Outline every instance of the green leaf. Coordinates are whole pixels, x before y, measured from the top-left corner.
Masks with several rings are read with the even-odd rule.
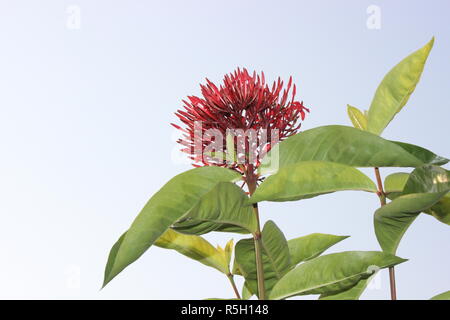
[[[229,241],[223,250],[219,245],[217,248],[213,247],[210,243],[201,237],[192,235],[185,235],[177,232],[169,228],[161,237],[156,240],[155,245],[163,248],[176,250],[180,253],[205,265],[216,269],[225,274],[230,274],[229,266],[231,257],[231,252],[233,245],[233,240]]]
[[[251,292],[247,283],[248,282],[244,282],[244,284],[242,288],[242,291],[241,296],[243,300],[248,300],[255,294]]]
[[[345,239],[350,236],[338,236],[329,234],[315,233],[309,235],[296,238],[288,241],[289,253],[290,251],[292,265],[295,266],[300,263],[306,261],[313,259],[322,254],[326,250],[332,246]]]
[[[178,232],[186,234],[195,235],[200,235],[205,234],[211,232],[223,232],[243,234],[247,234],[251,233],[248,230],[238,226],[224,223],[214,223],[207,221],[203,221],[196,219],[191,218],[191,219],[182,220],[181,222],[177,222],[171,227]],[[244,201],[248,201],[247,199]]]
[[[286,274],[291,268],[291,262],[287,242],[283,234],[273,221],[268,221],[264,226],[262,233],[262,256],[264,271],[266,293],[269,293],[274,284]],[[242,274],[245,278],[249,291],[256,294],[258,292],[257,287],[257,277],[255,248],[253,239],[243,239],[236,244],[235,251],[235,263]]]
[[[228,181],[236,181],[241,178],[238,173],[224,168],[216,167],[203,167],[190,170],[178,175],[172,179],[165,185],[149,200],[126,233],[116,243],[111,250],[105,270],[104,286],[125,268],[140,257],[171,225],[188,214],[192,214],[191,209],[195,207],[201,199],[211,191],[218,183]]]
[[[244,191],[234,184],[227,182],[220,182],[201,198],[198,203],[185,214],[182,219],[173,226],[174,230],[188,234],[204,234],[213,231],[222,231],[229,232],[232,230],[241,233],[251,233],[255,232],[257,223],[251,207],[248,202],[248,198]]]
[[[113,246],[110,251],[105,269],[104,274],[104,282],[102,288],[107,284],[107,277],[111,274],[115,260],[117,256],[117,254],[127,233],[128,232],[124,232],[119,238]]]
[[[384,252],[395,253],[404,234],[415,219],[419,213],[430,209],[450,191],[450,176],[447,170],[434,166],[428,165],[416,169],[412,172],[407,181],[402,192],[391,202],[382,207],[375,212],[374,219],[375,232],[379,243]],[[443,218],[445,219],[445,213]]]
[[[249,201],[253,203],[264,201],[291,201],[310,198],[320,195],[337,191],[350,190],[359,190],[371,192],[376,192],[377,189],[374,183],[360,171],[352,167],[337,163],[321,161],[303,161],[289,166],[283,167],[275,174],[267,178],[257,189]]]
[[[377,89],[371,105],[368,112],[368,131],[380,135],[397,113],[404,107],[415,88],[422,74],[426,61],[434,43],[434,38],[422,48],[408,56],[398,64],[386,75]]]
[[[429,192],[434,193],[439,193],[444,192],[445,195],[436,203],[431,208],[424,210],[424,212],[433,216],[438,220],[446,224],[450,225],[450,193],[445,194],[446,191],[450,191],[450,172],[440,167],[428,165],[418,168],[411,174],[403,190],[403,194],[418,193],[425,193]]]
[[[403,149],[417,158],[422,162],[425,164],[438,165],[443,165],[449,162],[449,159],[439,156],[432,152],[422,147],[415,145],[407,143],[396,141],[390,141],[398,145],[403,148]]]
[[[427,165],[416,169],[410,174],[409,178],[406,183],[402,193],[403,195],[415,193],[437,193],[449,191],[450,187],[450,172],[440,167],[431,165]]]
[[[376,211],[374,218],[375,233],[379,243],[383,251],[395,254],[399,244],[405,232],[417,217],[419,213],[429,208],[437,202],[445,193],[421,193],[417,194],[410,194],[399,197]]]
[[[334,162],[356,167],[418,167],[424,164],[422,160],[413,155],[396,143],[384,139],[374,134],[347,126],[332,125],[328,126],[319,127],[299,133],[288,138],[277,145],[269,152],[263,160],[260,169],[260,174],[272,174],[279,168],[305,161],[311,161],[316,160]]]
[[[394,173],[387,176],[384,181],[384,189],[385,193],[400,193],[402,192],[407,181],[409,177],[409,173],[406,173],[401,172],[397,173]]]
[[[359,300],[360,297],[370,282],[375,276],[378,272],[374,272],[374,274],[368,278],[360,280],[357,284],[349,289],[341,291],[342,292],[328,294],[324,294],[320,295],[319,300]]]
[[[394,199],[402,195],[403,190],[410,175],[406,173],[395,173],[386,177],[384,184],[385,190],[389,199]],[[430,208],[425,210],[424,213],[431,215],[441,222],[450,225],[450,193],[445,194],[439,201]],[[434,170],[445,170],[440,168]]]
[[[424,212],[430,215],[431,215],[439,221],[445,224],[450,225],[450,193],[447,193],[446,195],[441,198],[438,202],[429,209],[428,209]]]
[[[446,292],[439,294],[431,298],[430,300],[450,300],[450,291],[446,291]]]
[[[347,105],[347,109],[348,115],[352,123],[355,128],[363,130],[367,130],[367,120],[364,114],[358,109],[350,105]]]
[[[290,271],[281,279],[275,284],[269,297],[271,299],[283,299],[298,295],[315,294],[331,294],[351,288],[357,284],[360,280],[365,279],[372,275],[375,270],[396,265],[407,260],[386,253],[373,251],[350,251],[321,256],[301,264],[294,269]]]

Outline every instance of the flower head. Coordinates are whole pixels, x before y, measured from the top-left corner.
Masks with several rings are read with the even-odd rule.
[[[308,109],[304,107],[303,103],[295,100],[296,86],[292,84],[292,77],[290,77],[286,87],[280,78],[269,88],[265,81],[264,73],[250,75],[247,70],[238,68],[235,72],[224,76],[223,84],[217,86],[206,78],[206,84],[200,85],[202,97],[188,96],[188,100],[183,100],[184,108],[175,113],[185,127],[171,124],[183,132],[183,136],[178,142],[184,146],[183,151],[189,154],[190,158],[199,165],[212,165],[227,166],[242,172],[250,165],[254,168],[259,165],[259,156],[270,150],[275,143],[297,133]],[[267,135],[263,140],[262,134]],[[217,150],[219,146],[223,150]]]

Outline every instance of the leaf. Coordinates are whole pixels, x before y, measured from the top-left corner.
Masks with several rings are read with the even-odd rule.
[[[178,175],[172,179],[165,185],[149,200],[126,233],[118,240],[111,250],[105,270],[104,286],[125,268],[141,256],[171,225],[189,213],[192,208],[196,206],[200,199],[215,187],[220,181],[235,181],[240,178],[239,174],[230,170],[223,168],[211,166],[193,169]]]
[[[364,114],[358,109],[350,105],[347,105],[347,112],[350,119],[352,123],[355,128],[363,130],[367,130],[367,120]]]
[[[106,278],[110,275],[118,252],[127,233],[128,232],[124,232],[119,238],[113,246],[110,251],[105,269],[104,274],[104,282],[102,288],[107,284]]]
[[[180,222],[175,223],[172,227],[175,231],[185,234],[196,235],[200,235],[205,234],[211,232],[226,232],[242,234],[247,234],[251,233],[248,230],[238,226],[224,223],[214,223],[207,221],[203,221],[191,218],[191,219],[184,220]],[[244,201],[248,201],[247,199]]]
[[[402,192],[407,181],[409,177],[409,173],[406,173],[401,172],[397,173],[394,173],[387,176],[384,181],[384,189],[385,193],[400,193]]]
[[[269,299],[283,299],[298,295],[315,294],[331,294],[348,289],[356,285],[361,279],[366,279],[373,274],[374,270],[389,267],[407,261],[387,253],[372,251],[351,251],[331,254],[321,256],[301,264],[294,269],[290,271],[274,285]]]
[[[416,169],[412,172],[407,181],[402,192],[391,202],[382,207],[375,212],[374,219],[375,232],[379,243],[384,252],[395,253],[404,234],[411,224],[416,218],[418,214],[431,208],[450,191],[450,176],[447,170],[434,166],[428,165]]]
[[[369,278],[360,280],[357,284],[349,289],[333,294],[324,294],[320,295],[319,300],[359,300],[360,297],[372,279],[376,276],[377,272],[374,272]]]
[[[380,135],[398,112],[404,107],[419,81],[429,54],[434,44],[434,38],[422,48],[413,53],[404,59],[392,69],[386,75],[377,89],[368,112],[368,124],[367,122],[368,131]]]
[[[244,191],[234,184],[227,182],[220,182],[201,198],[198,203],[185,214],[181,220],[173,226],[174,230],[189,234],[204,234],[213,231],[228,231],[233,230],[242,233],[251,233],[256,231],[257,227],[257,222],[252,209],[248,202],[248,198]]]
[[[424,212],[430,215],[431,215],[439,221],[445,224],[450,225],[450,193],[447,193],[446,195],[441,198],[438,202],[429,209]]]
[[[291,201],[310,198],[320,195],[337,191],[350,190],[359,190],[371,192],[376,192],[377,189],[374,183],[360,171],[352,167],[337,163],[321,161],[306,161],[283,167],[274,175],[268,177],[257,189],[249,201],[253,203],[264,201]]]
[[[291,257],[291,262],[294,267],[299,263],[310,260],[315,258],[321,254],[326,250],[332,246],[345,239],[350,236],[339,236],[328,234],[314,233],[309,235],[292,239],[288,241],[288,245]]]
[[[254,295],[250,290],[248,286],[247,282],[244,282],[244,284],[242,288],[242,294],[241,292],[242,300],[248,300]]]
[[[450,300],[450,291],[446,291],[446,292],[439,294],[431,298],[430,300]]]
[[[449,159],[439,156],[432,152],[422,147],[415,145],[407,143],[396,141],[390,141],[395,144],[396,144],[401,147],[406,151],[411,154],[417,158],[425,164],[438,165],[443,165],[449,162]]]
[[[275,283],[290,270],[291,266],[289,251],[286,240],[283,234],[273,221],[268,221],[264,226],[262,233],[262,256],[264,271],[266,293],[269,293]],[[235,263],[245,279],[246,284],[250,292],[257,294],[257,277],[255,248],[253,239],[243,239],[236,244],[235,251]]]
[[[401,195],[409,177],[409,173],[395,173],[386,177],[384,184],[385,190],[389,199],[394,199]],[[430,208],[423,212],[431,215],[441,222],[450,225],[450,193],[447,193],[435,204]]]
[[[185,235],[177,232],[169,228],[161,237],[156,240],[155,245],[162,248],[177,250],[180,253],[205,265],[216,269],[225,274],[230,274],[229,266],[233,244],[232,240],[229,241],[224,249],[218,246],[217,248],[213,247],[210,243],[201,237],[192,235]]]
[[[450,172],[440,167],[428,165],[418,168],[411,174],[403,190],[403,194],[406,194],[420,192],[426,193],[427,192],[445,192],[450,190]],[[450,225],[450,193],[447,193],[435,204],[430,208],[424,211],[424,212],[433,216],[438,220],[446,224]]]
[[[431,165],[427,165],[416,169],[410,174],[409,178],[406,183],[404,188],[402,194],[423,193],[438,193],[442,192],[449,191],[450,187],[450,172],[440,167]]]
[[[401,146],[396,143],[386,140],[374,134],[347,126],[332,125],[319,127],[302,132],[292,136],[281,142],[272,149],[264,158],[260,167],[260,174],[272,174],[279,168],[305,161],[311,161],[316,160],[334,162],[356,167],[418,167],[424,164],[424,162],[410,153]]]
[[[395,253],[404,234],[411,224],[417,217],[419,213],[429,208],[437,202],[445,193],[420,193],[418,194],[410,194],[399,197],[376,211],[374,218],[375,233],[379,243],[384,252]]]

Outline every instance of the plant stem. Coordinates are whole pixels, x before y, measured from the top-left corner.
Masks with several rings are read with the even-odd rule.
[[[394,267],[390,267],[389,270],[390,283],[391,295],[391,300],[397,300],[396,288],[395,275],[395,271]]]
[[[260,300],[266,300],[265,294],[265,290],[264,273],[262,257],[262,235],[260,229],[258,206],[259,205],[255,204],[253,206],[257,221],[257,231],[254,236],[255,249],[256,261],[257,274],[258,290]]]
[[[386,205],[386,195],[384,191],[380,173],[378,167],[374,167],[378,187],[378,191],[377,194],[380,200],[381,207],[382,206]],[[391,296],[391,300],[397,300],[396,286],[395,277],[395,271],[394,267],[389,267],[390,289]]]
[[[230,282],[235,294],[237,298],[237,299],[241,300],[241,297],[239,292],[236,286],[233,275],[230,272],[228,275],[227,273],[227,278],[228,278]]]
[[[266,300],[265,290],[264,273],[262,257],[262,235],[260,226],[260,222],[258,205],[256,202],[253,206],[253,210],[256,218],[257,224],[257,230],[253,236],[254,240],[255,247],[256,263],[257,274],[258,292],[258,296],[260,300]],[[250,197],[256,189],[257,181],[257,176],[254,174],[252,165],[249,165],[246,174],[246,180],[249,190]]]
[[[377,194],[380,200],[381,206],[384,206],[386,203],[386,196],[384,192],[383,186],[380,173],[378,167],[376,167],[374,168],[377,182],[378,187],[378,191]]]

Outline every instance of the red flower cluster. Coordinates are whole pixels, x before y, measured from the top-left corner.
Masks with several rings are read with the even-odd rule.
[[[183,151],[189,154],[191,159],[204,165],[215,165],[228,166],[243,171],[243,167],[249,164],[244,162],[242,167],[235,163],[228,163],[223,159],[204,154],[205,149],[212,141],[210,133],[211,129],[222,134],[221,145],[226,145],[227,130],[233,130],[240,129],[244,131],[251,129],[258,132],[262,129],[267,130],[269,136],[264,147],[267,152],[272,146],[270,134],[274,129],[278,130],[278,139],[282,140],[296,133],[300,127],[300,119],[304,121],[305,113],[310,111],[300,102],[295,100],[296,86],[292,84],[292,77],[290,77],[287,87],[283,90],[283,82],[279,78],[270,88],[265,82],[264,73],[250,75],[246,69],[237,69],[234,73],[224,76],[223,84],[218,87],[206,78],[206,85],[201,85],[202,98],[194,96],[189,96],[188,101],[183,100],[185,110],[178,110],[175,115],[184,123],[185,129],[173,123],[172,125],[183,132],[183,136],[178,142],[184,146]],[[201,122],[201,134],[195,130],[195,122]],[[236,151],[237,143],[234,142]],[[226,146],[224,152],[227,153]]]

